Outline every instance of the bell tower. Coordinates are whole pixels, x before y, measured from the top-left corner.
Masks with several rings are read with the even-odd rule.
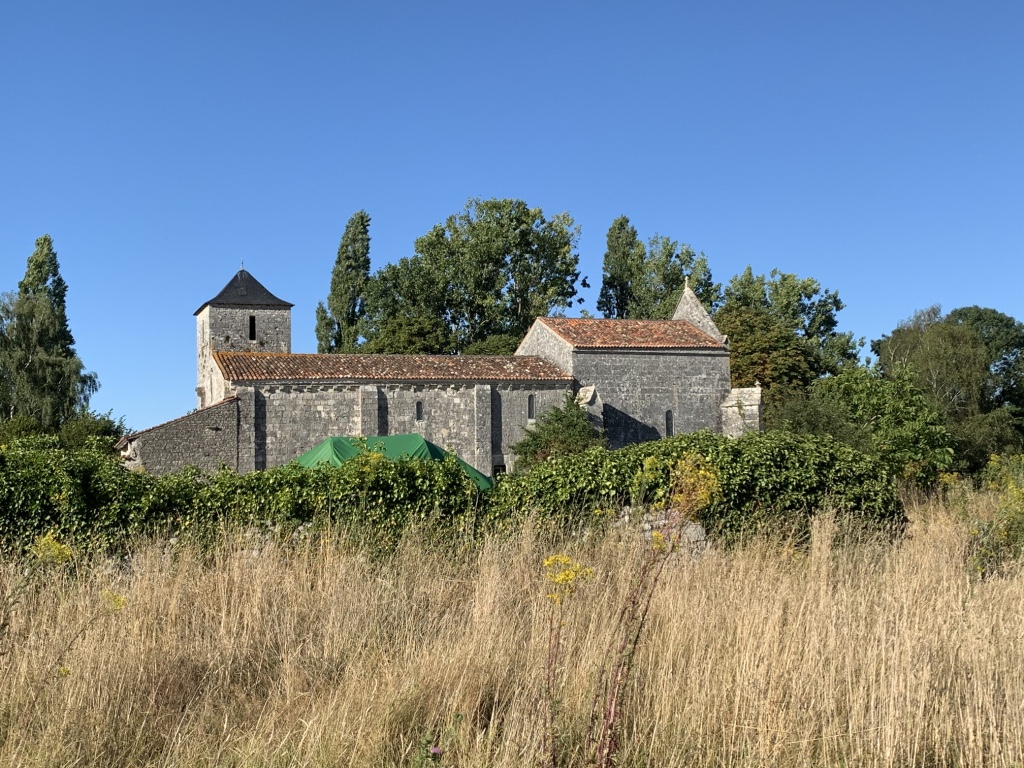
[[[195,312],[197,326],[197,387],[198,407],[204,408],[227,397],[226,385],[213,356],[213,352],[228,351],[263,353],[291,353],[290,311],[293,305],[276,297],[243,268],[228,283],[217,296],[206,302]]]

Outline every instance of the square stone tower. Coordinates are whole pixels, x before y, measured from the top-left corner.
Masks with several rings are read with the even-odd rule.
[[[197,319],[197,387],[198,407],[203,408],[219,401],[228,395],[224,380],[213,358],[215,351],[235,351],[291,353],[290,311],[293,305],[274,296],[245,269],[241,269],[229,282],[216,297],[206,302],[194,313]]]

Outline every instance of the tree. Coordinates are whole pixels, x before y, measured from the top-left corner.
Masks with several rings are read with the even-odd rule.
[[[66,311],[67,286],[60,274],[58,261],[49,234],[36,240],[34,251],[28,259],[25,276],[19,284],[17,293],[3,295],[0,301],[0,419],[30,421],[43,430],[52,432],[77,413],[87,411],[89,397],[99,388],[96,374],[84,372],[84,366],[74,349],[74,340],[69,327]]]
[[[974,307],[958,309],[943,317],[940,307],[934,306],[917,312],[888,335],[872,343],[872,349],[878,357],[878,366],[889,377],[902,368],[908,368],[913,373],[915,383],[939,412],[956,440],[958,468],[970,472],[980,470],[991,454],[1019,451],[1024,443],[1024,422],[1021,418],[1018,395],[1020,347],[1019,322],[997,311]]]
[[[954,441],[937,410],[914,384],[912,371],[904,368],[885,376],[879,368],[857,366],[846,367],[836,375],[819,379],[811,383],[806,395],[790,398],[769,411],[768,422],[771,427],[807,434],[828,435],[866,454],[878,457],[894,477],[924,484],[931,484],[940,472],[951,465]]]
[[[450,217],[416,240],[414,255],[384,267],[370,279],[366,293],[366,334],[369,350],[390,342],[378,341],[395,322],[429,331],[436,353],[457,353],[497,335],[521,338],[536,318],[570,306],[576,291],[578,256],[575,250],[579,229],[566,212],[547,219],[539,208],[530,208],[522,200],[470,200],[463,211]]]
[[[949,321],[972,329],[982,341],[986,350],[989,373],[986,383],[984,395],[989,409],[1004,407],[1024,409],[1024,324],[994,309],[973,306],[951,310],[948,316]]]
[[[710,312],[721,303],[721,285],[714,283],[706,256],[702,253],[698,255],[690,247],[658,234],[651,237],[646,248],[630,223],[628,217],[622,216],[614,221],[607,234],[607,249],[604,259],[602,287],[596,308],[608,318],[653,319],[671,319],[688,276],[691,287]]]
[[[729,338],[731,382],[734,387],[749,387],[759,384],[766,388],[766,397],[769,401],[781,399],[785,394],[804,389],[816,378],[813,348],[789,324],[765,309],[727,302],[713,318],[718,329]]]
[[[604,256],[602,285],[596,307],[607,318],[624,319],[630,317],[629,312],[635,301],[635,287],[639,282],[645,255],[645,249],[628,217],[620,216],[614,220],[607,233],[606,238],[607,249]]]
[[[837,315],[844,305],[836,291],[822,291],[819,281],[773,270],[769,276],[754,275],[749,265],[742,274],[735,276],[725,288],[723,305],[714,317],[716,324],[731,341],[734,386],[750,386],[756,380],[770,389],[804,387],[817,378],[836,374],[846,366],[857,363],[859,344],[850,333],[839,333]]]
[[[516,471],[527,471],[531,467],[552,457],[579,453],[594,447],[605,446],[605,440],[590,422],[586,409],[580,405],[572,391],[567,391],[562,408],[555,407],[542,414],[533,427],[526,428],[524,438],[512,448],[516,456]]]
[[[369,232],[370,218],[365,210],[360,210],[351,217],[347,224],[340,242],[334,267],[326,306],[321,301],[316,308],[316,332],[319,353],[354,352],[358,345],[362,318],[365,313],[364,292],[369,276],[370,263],[369,250],[370,241]]]

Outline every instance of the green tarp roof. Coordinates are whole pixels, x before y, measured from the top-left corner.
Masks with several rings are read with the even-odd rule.
[[[482,491],[492,488],[491,480],[458,457],[417,434],[400,434],[388,436],[373,436],[364,438],[348,437],[332,437],[326,439],[310,450],[298,457],[295,461],[304,467],[313,467],[324,462],[337,466],[354,457],[363,450],[378,451],[393,460],[405,457],[428,459],[440,461],[449,456],[454,456],[457,462]]]

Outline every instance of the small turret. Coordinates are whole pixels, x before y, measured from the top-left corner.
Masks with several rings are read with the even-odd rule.
[[[689,286],[688,277],[686,277],[684,288],[671,320],[685,321],[707,334],[720,343],[727,343],[727,338],[719,330],[697,296]]]
[[[243,268],[228,283],[217,296],[206,302],[194,313],[197,319],[197,393],[200,409],[226,398],[225,384],[212,355],[216,351],[291,352],[290,312],[293,305],[276,297]]]

